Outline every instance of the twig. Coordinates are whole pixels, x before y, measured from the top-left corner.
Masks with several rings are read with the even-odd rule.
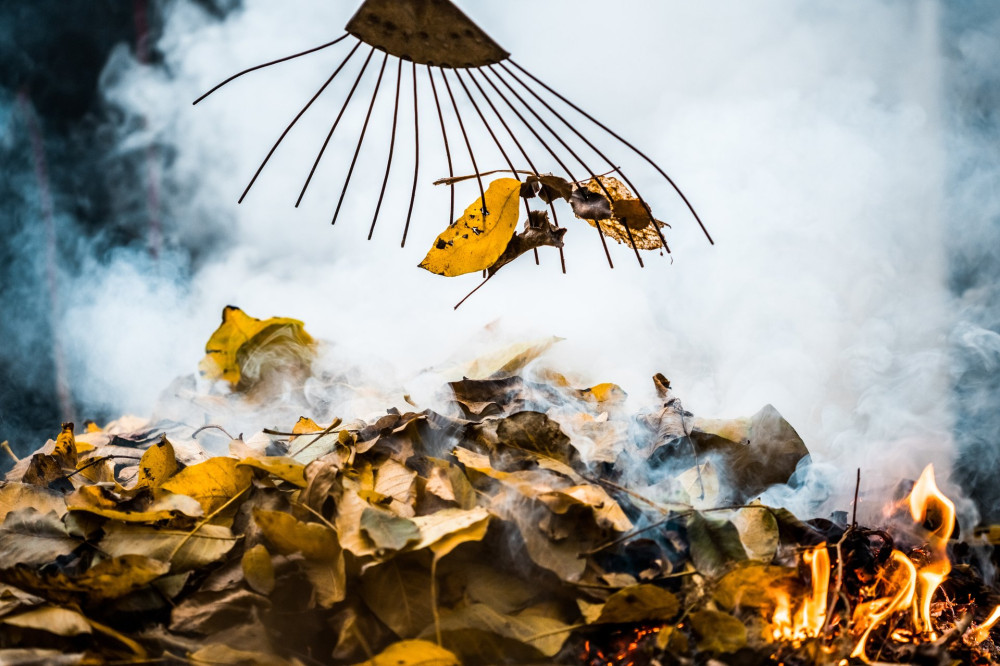
[[[624,493],[652,507],[661,513],[666,514],[670,513],[672,509],[667,508],[649,499],[638,493],[618,484],[608,480],[600,478],[590,478],[589,476],[581,474],[580,476],[587,481],[593,484],[603,485]]]
[[[856,485],[854,496],[851,527],[853,529],[857,529],[857,509],[861,475],[860,466],[857,470]]]
[[[209,429],[216,429],[220,431],[224,434],[231,439],[236,439],[220,426],[215,424],[209,424],[201,427],[195,430],[191,435],[192,439],[202,432]]]
[[[488,276],[476,287],[463,298],[455,305],[453,309],[457,310],[464,302],[483,286],[497,273],[493,273]]]
[[[569,625],[556,629],[533,635],[523,639],[523,642],[528,643],[550,636],[573,631],[580,628],[591,626],[587,623],[578,623],[580,624]]]
[[[21,460],[15,455],[10,446],[9,441],[5,440],[0,444],[0,448],[2,448],[14,462],[16,465]]]

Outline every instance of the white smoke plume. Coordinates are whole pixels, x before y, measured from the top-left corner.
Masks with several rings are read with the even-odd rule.
[[[570,0],[458,3],[522,65],[644,149],[674,177],[697,208],[717,243],[710,247],[667,183],[583,118],[567,113],[626,169],[669,229],[674,261],[651,254],[643,271],[625,246],[612,247],[615,269],[609,271],[595,232],[565,210],[567,275],[561,275],[556,251],[544,251],[538,268],[526,257],[506,268],[456,312],[451,308],[479,279],[443,279],[415,267],[447,220],[448,192],[430,182],[448,174],[429,87],[421,76],[420,184],[407,246],[399,248],[412,174],[412,115],[403,104],[390,189],[371,243],[366,240],[385,162],[395,72],[390,68],[337,226],[329,226],[374,82],[371,71],[333,141],[300,209],[292,208],[299,189],[364,55],[364,48],[283,142],[242,206],[235,202],[276,137],[348,51],[344,45],[245,76],[193,108],[189,102],[232,72],[333,39],[355,9],[350,2],[248,0],[221,22],[183,0],[170,4],[161,41],[164,66],[141,65],[123,47],[107,65],[102,85],[108,101],[142,123],[122,135],[122,151],[153,143],[170,148],[163,174],[167,240],[206,246],[194,264],[127,254],[93,265],[75,285],[66,319],[78,392],[91,405],[147,414],[173,377],[191,372],[223,306],[232,302],[253,315],[302,318],[313,335],[334,342],[336,358],[370,370],[374,381],[403,385],[421,369],[480,349],[487,324],[494,343],[541,335],[562,336],[545,361],[590,383],[617,381],[641,405],[655,400],[650,375],[666,373],[687,409],[704,416],[746,416],[771,402],[802,435],[817,462],[809,508],[817,511],[826,488],[843,509],[859,466],[867,489],[917,474],[930,461],[945,475],[954,456],[947,338],[959,311],[948,290],[943,203],[946,193],[940,7],[936,2],[668,1],[618,3]],[[474,135],[481,170],[505,167],[481,127]],[[457,174],[473,171],[454,125],[449,132]],[[473,180],[456,191],[459,212],[477,196]],[[770,499],[798,506],[802,496],[777,489]]]

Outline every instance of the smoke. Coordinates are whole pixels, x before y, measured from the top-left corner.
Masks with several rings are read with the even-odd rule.
[[[617,381],[639,405],[655,401],[650,375],[663,371],[688,410],[704,416],[743,416],[770,402],[796,427],[814,455],[806,489],[775,488],[770,499],[813,512],[844,507],[859,466],[865,490],[877,490],[934,462],[943,477],[954,459],[951,340],[971,341],[995,362],[997,347],[989,329],[957,328],[964,307],[951,296],[947,217],[967,195],[948,182],[953,135],[946,116],[942,69],[953,59],[974,64],[986,46],[967,43],[959,54],[942,50],[942,7],[934,2],[645,2],[608,8],[607,3],[568,1],[459,4],[527,69],[618,130],[664,166],[685,190],[718,244],[710,246],[668,185],[638,159],[577,115],[575,125],[624,167],[670,229],[672,260],[651,254],[643,271],[625,246],[612,247],[615,269],[608,270],[596,233],[565,210],[567,275],[561,275],[556,251],[543,251],[537,268],[527,256],[504,269],[456,312],[451,308],[479,278],[446,279],[415,268],[448,218],[448,191],[429,183],[448,174],[428,83],[420,78],[420,183],[407,246],[399,249],[413,168],[412,104],[402,104],[390,186],[372,241],[366,241],[385,165],[396,72],[390,63],[337,225],[330,227],[381,60],[377,53],[299,209],[292,207],[317,151],[367,53],[364,46],[282,143],[241,206],[235,202],[272,143],[349,50],[343,45],[240,78],[195,108],[189,102],[232,72],[331,40],[351,15],[351,3],[247,1],[220,22],[191,1],[166,4],[159,66],[141,64],[122,46],[106,64],[101,84],[105,101],[123,116],[116,149],[125,152],[160,146],[166,246],[196,248],[195,253],[167,252],[154,261],[146,252],[124,251],[89,263],[71,285],[65,317],[75,385],[84,408],[150,413],[161,389],[193,368],[224,304],[237,304],[252,315],[299,317],[315,337],[331,341],[335,360],[372,371],[367,381],[402,387],[425,368],[524,337],[561,335],[545,362],[589,383]],[[481,128],[472,135],[481,171],[505,166]],[[456,174],[473,172],[456,126],[448,121]],[[457,187],[458,211],[478,196],[474,180]],[[541,170],[560,171],[534,142],[526,142]],[[402,100],[413,92],[404,66]],[[270,423],[246,424],[247,433]]]

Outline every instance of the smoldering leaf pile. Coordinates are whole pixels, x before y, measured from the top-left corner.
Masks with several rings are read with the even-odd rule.
[[[798,520],[789,513],[753,501],[768,485],[787,482],[808,451],[792,427],[770,405],[746,420],[703,420],[685,411],[662,375],[654,377],[661,403],[637,414],[626,411],[623,390],[612,383],[580,388],[553,371],[521,376],[541,348],[529,347],[481,364],[479,375],[441,387],[449,409],[388,410],[381,418],[362,420],[348,414],[318,424],[307,415],[286,427],[230,438],[226,455],[212,455],[198,443],[206,431],[127,418],[102,426],[64,424],[58,436],[15,465],[0,488],[0,662],[24,664],[122,663],[435,665],[513,663],[687,664],[710,656],[721,664],[839,658],[847,652],[815,641],[775,643],[764,622],[771,587],[804,594],[808,573],[797,565],[802,548],[825,542],[856,543],[855,555],[872,552],[869,539],[844,523]],[[232,389],[203,405],[274,400],[281,381],[309,375],[315,343],[296,319],[257,320],[230,306],[208,344],[201,372]],[[983,656],[993,647],[988,638],[974,646]]]

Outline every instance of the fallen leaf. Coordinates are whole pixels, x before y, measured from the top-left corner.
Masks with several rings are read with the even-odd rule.
[[[143,525],[109,522],[103,528],[105,534],[97,546],[110,556],[139,555],[170,563],[172,572],[177,573],[196,569],[218,561],[233,548],[238,540],[227,526],[205,524],[196,532],[156,528]]]
[[[786,593],[796,585],[798,580],[797,572],[794,568],[751,562],[747,562],[734,568],[717,581],[713,591],[713,599],[721,606],[730,610],[741,608],[759,608],[773,605],[775,597],[781,590]]]
[[[82,542],[69,534],[64,523],[53,512],[42,514],[32,507],[9,511],[0,529],[0,566],[7,567],[17,564],[42,565],[53,561],[57,558],[72,553]]]
[[[224,380],[239,391],[247,388],[247,382],[259,379],[264,358],[255,359],[254,355],[262,351],[275,352],[276,348],[283,345],[291,350],[291,355],[302,361],[310,361],[314,340],[304,329],[303,321],[278,317],[262,320],[251,317],[237,307],[229,306],[223,309],[222,323],[206,343],[206,357],[198,364],[201,374],[211,380]]]
[[[421,537],[420,530],[414,522],[386,511],[366,506],[361,516],[360,526],[363,533],[371,540],[375,547],[381,550],[400,550],[412,542],[418,541]]]
[[[297,460],[283,456],[266,456],[264,457],[252,457],[244,458],[238,462],[238,466],[246,466],[261,470],[291,484],[301,488],[306,488],[305,465]]]
[[[361,595],[365,603],[380,620],[401,638],[414,638],[434,621],[431,605],[431,572],[408,558],[397,557],[366,570],[361,577]]]
[[[343,552],[334,531],[326,526],[314,523],[305,523],[284,512],[254,509],[252,517],[267,539],[279,553],[286,555],[301,553],[305,559],[304,571],[313,585],[317,604],[326,608],[343,599],[346,593],[346,576]]]
[[[688,617],[688,621],[697,637],[697,646],[699,650],[710,652],[722,653],[735,652],[747,645],[747,631],[745,626],[742,622],[731,615],[716,611],[706,609],[692,612]]]
[[[536,650],[546,657],[552,657],[558,653],[569,636],[568,625],[557,618],[541,614],[532,614],[526,611],[516,614],[501,614],[486,604],[476,603],[448,612],[442,613],[440,628],[446,644],[453,644],[453,639],[459,638],[455,634],[469,630],[478,630],[522,643]],[[454,647],[458,648],[462,644],[454,641]],[[479,657],[483,654],[476,649]],[[494,655],[497,659],[503,655]]]
[[[461,666],[461,663],[453,653],[431,642],[422,640],[407,640],[394,643],[373,658],[359,664],[356,666]]]
[[[39,630],[65,637],[92,633],[92,626],[82,614],[65,608],[46,606],[0,618],[0,623],[18,627]]]
[[[731,520],[739,533],[741,542],[749,559],[765,562],[770,562],[774,557],[780,542],[778,524],[773,514],[769,508],[762,506],[751,506],[738,510]]]
[[[245,551],[241,560],[241,565],[246,582],[253,590],[263,595],[269,595],[275,588],[275,574],[271,556],[264,545],[258,544]]]
[[[673,593],[657,586],[649,584],[639,584],[619,590],[605,602],[594,622],[599,624],[614,623],[667,622],[676,616],[680,608],[680,603]]]
[[[206,516],[211,514],[242,493],[250,486],[252,475],[249,469],[239,465],[236,459],[224,457],[214,457],[203,462],[187,467],[162,484],[158,490],[192,497],[201,505]]]
[[[709,577],[717,577],[735,563],[745,560],[747,556],[740,539],[740,535],[736,527],[729,521],[712,519],[696,512],[689,517],[687,523],[687,533],[690,544],[690,555],[696,569],[702,574]]]
[[[486,215],[484,219],[480,198],[476,199],[465,211],[461,217],[440,234],[419,267],[434,273],[447,276],[455,276],[487,269],[501,256],[516,228],[520,209],[520,181],[512,178],[502,178],[492,181],[485,193]]]
[[[136,483],[134,488],[157,488],[177,472],[178,466],[173,447],[164,434],[157,443],[149,447],[144,453],[139,463],[139,469]]]
[[[43,514],[53,511],[59,519],[67,512],[66,505],[62,494],[44,487],[18,482],[0,482],[0,524],[2,524],[9,512],[27,507],[31,507]]]

